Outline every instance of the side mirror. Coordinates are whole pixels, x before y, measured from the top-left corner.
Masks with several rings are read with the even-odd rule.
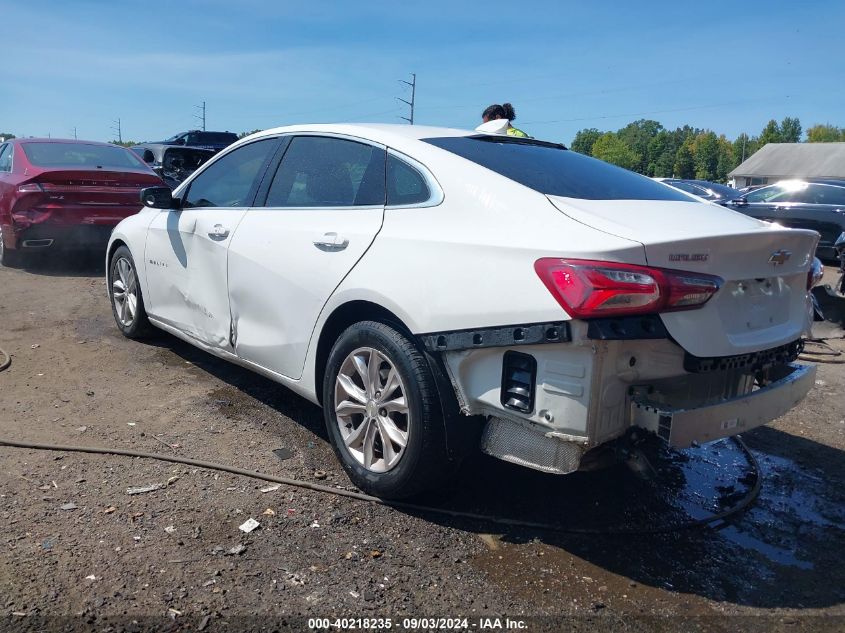
[[[157,209],[173,209],[177,208],[176,200],[172,196],[172,191],[169,187],[163,186],[151,187],[142,189],[140,195],[141,202],[147,207]]]

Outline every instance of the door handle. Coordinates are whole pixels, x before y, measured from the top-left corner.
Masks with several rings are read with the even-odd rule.
[[[314,245],[321,250],[328,251],[337,251],[344,250],[348,245],[350,241],[334,232],[327,232],[313,241]]]
[[[213,228],[208,234],[209,238],[216,241],[221,241],[226,239],[230,233],[229,229],[220,224],[216,224]]]

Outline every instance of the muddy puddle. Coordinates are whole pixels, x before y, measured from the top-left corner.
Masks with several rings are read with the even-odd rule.
[[[463,469],[460,479],[446,494],[427,501],[443,506],[513,519],[546,523],[560,531],[530,530],[480,524],[461,527],[493,535],[483,537],[489,549],[475,561],[503,585],[531,593],[548,590],[549,578],[557,578],[571,593],[573,585],[584,586],[583,604],[602,604],[602,596],[633,594],[631,585],[694,594],[717,600],[757,606],[811,607],[839,604],[845,597],[842,557],[845,550],[845,507],[841,483],[845,457],[838,451],[770,428],[762,428],[745,436],[757,466],[730,440],[682,451],[668,451],[653,443],[643,450],[653,472],[646,478],[623,463],[595,472],[551,478],[482,456]],[[737,506],[753,490],[758,476],[761,484],[758,498],[746,510],[708,527],[688,529],[687,524]],[[575,560],[596,567],[588,582],[566,577]],[[818,461],[789,458],[809,451],[818,453]],[[655,528],[668,528],[667,533],[648,534]]]

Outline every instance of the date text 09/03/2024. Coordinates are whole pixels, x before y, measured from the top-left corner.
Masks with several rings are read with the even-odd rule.
[[[472,620],[464,617],[430,618],[422,618],[406,617],[401,619],[383,618],[308,618],[308,628],[315,631],[328,630],[385,630],[394,628],[400,630],[451,630],[455,631],[480,630],[525,630],[527,626],[526,621],[519,619],[488,617],[483,617]]]

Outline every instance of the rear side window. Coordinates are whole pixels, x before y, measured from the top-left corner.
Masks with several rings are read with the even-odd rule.
[[[241,207],[251,205],[254,185],[271,151],[276,147],[277,138],[257,141],[238,148],[223,156],[210,165],[192,181],[183,203],[187,207]]]
[[[11,167],[12,147],[10,144],[4,144],[0,146],[0,172],[7,172],[11,171]]]
[[[535,140],[512,138],[501,136],[472,136],[468,137],[445,137],[423,139],[427,142],[458,155],[543,194],[585,199],[607,200],[611,199],[695,201],[683,194],[649,178],[590,157],[566,149],[562,146]]]
[[[44,167],[64,167],[71,168],[78,167],[101,168],[131,168],[146,167],[142,161],[133,153],[127,149],[115,146],[57,142],[53,143],[41,142],[27,142],[20,145],[30,162],[34,165]]]
[[[818,185],[811,185],[807,188],[812,190],[812,203],[817,204],[845,205],[845,187],[831,186],[833,185],[816,184]]]
[[[206,132],[197,133],[197,142],[201,144],[231,144],[238,140],[237,135],[232,133]]]
[[[426,181],[419,171],[395,156],[388,154],[387,165],[387,205],[403,205],[420,204],[429,200],[431,193]]]
[[[340,207],[385,205],[385,166],[386,152],[382,149],[362,143],[336,138],[313,136],[300,136],[292,139],[271,184],[265,206],[270,207]]]

